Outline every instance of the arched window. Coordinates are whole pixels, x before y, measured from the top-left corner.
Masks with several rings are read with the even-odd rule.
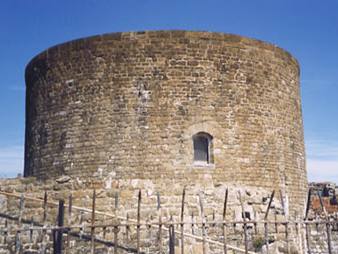
[[[193,136],[194,159],[194,164],[201,164],[203,165],[212,163],[212,137],[210,134],[203,132],[199,132]]]

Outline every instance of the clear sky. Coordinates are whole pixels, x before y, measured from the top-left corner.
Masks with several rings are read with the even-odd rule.
[[[212,31],[239,34],[271,42],[291,52],[299,61],[301,68],[301,85],[308,173],[310,181],[330,180],[338,183],[338,13],[338,1],[333,0],[200,0],[0,0],[0,173],[0,177],[11,177],[23,171],[24,118],[25,96],[24,71],[25,66],[32,57],[50,46],[76,38],[110,32],[148,30],[179,29]]]

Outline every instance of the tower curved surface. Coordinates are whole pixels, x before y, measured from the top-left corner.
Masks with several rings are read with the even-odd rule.
[[[303,201],[307,185],[299,81],[299,67],[297,62],[288,52],[268,43],[235,35],[218,33],[179,31],[149,31],[106,34],[72,41],[50,48],[34,58],[26,67],[26,127],[24,175],[45,179],[62,175],[81,177],[97,177],[104,175],[126,179],[148,179],[159,181],[164,178],[171,178],[187,183],[202,180],[217,183],[237,183],[242,185],[284,189],[292,203]],[[200,133],[211,136],[195,142],[193,137]],[[204,142],[208,148],[203,150]],[[198,154],[197,147],[202,147]]]

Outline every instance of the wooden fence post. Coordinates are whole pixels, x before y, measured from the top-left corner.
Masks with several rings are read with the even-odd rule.
[[[159,217],[159,225],[158,240],[159,250],[159,254],[162,254],[162,212],[160,196],[159,191],[157,194],[157,206]]]
[[[92,208],[91,225],[91,254],[95,254],[95,219],[96,201],[96,189],[93,190],[92,201]]]
[[[224,254],[227,254],[227,236],[226,219],[227,206],[228,198],[228,187],[225,191],[225,194],[223,208],[223,234]]]
[[[175,254],[175,229],[173,221],[173,219],[172,214],[170,218],[169,233],[169,254]]]
[[[117,214],[119,203],[119,201],[118,192],[115,192],[115,201],[114,212],[115,222],[116,220],[114,227],[114,254],[117,254],[118,248],[118,231],[119,229],[117,219]]]
[[[24,196],[25,195],[21,194],[19,204],[19,212],[18,223],[18,227],[21,228],[22,226],[22,219],[25,203]],[[20,237],[21,232],[19,229],[16,233],[15,246],[15,252],[17,253],[21,253],[21,247],[22,249],[21,242],[21,235]]]
[[[286,243],[287,253],[289,254],[290,252],[289,236],[289,225],[287,221],[285,224],[285,233]]]
[[[269,232],[268,225],[267,221],[269,213],[274,196],[275,192],[275,190],[274,189],[270,197],[269,203],[266,210],[264,218],[264,231],[265,239],[266,249],[266,253],[269,254]]]
[[[194,212],[192,212],[191,215],[191,224],[192,222],[191,227],[191,234],[194,235],[195,233],[195,229],[194,231],[195,227],[195,221]]]
[[[72,220],[72,205],[73,201],[72,194],[70,194],[68,198],[68,214],[67,223],[69,227],[71,226]],[[67,252],[70,252],[70,228],[69,228],[67,232]]]
[[[33,242],[33,229],[32,229],[34,225],[34,220],[33,216],[31,216],[30,227],[31,227],[29,237],[31,245]]]
[[[126,239],[126,243],[127,247],[129,243],[129,233],[130,229],[129,222],[129,215],[130,214],[126,213],[126,236],[125,234]]]
[[[47,212],[48,206],[47,202],[48,198],[47,191],[44,192],[43,207],[43,224],[45,224],[47,220]]]
[[[199,193],[199,197],[201,213],[202,229],[202,233],[203,241],[202,239],[203,254],[206,254],[207,253],[206,244],[206,233],[205,224],[206,224],[204,212],[204,207],[203,202],[202,193]]]
[[[80,211],[80,222],[79,222],[81,226],[80,228],[80,232],[79,235],[81,241],[83,239],[84,231],[84,218],[83,211]]]
[[[264,225],[264,239],[266,246],[266,254],[269,254],[269,233],[268,224],[265,220]]]
[[[184,187],[183,190],[182,196],[181,213],[181,254],[184,254],[184,211],[185,201],[186,187]]]
[[[307,253],[309,254],[313,253],[311,252],[310,239],[310,231],[308,223],[306,223],[308,219],[308,215],[310,208],[311,200],[312,190],[313,189],[309,188],[307,197],[307,201],[306,206],[304,219],[305,225],[305,242],[306,240]]]
[[[275,190],[273,190],[272,194],[271,194],[268,206],[265,213],[264,220],[267,220],[268,218],[269,213],[271,206],[272,203],[274,198],[275,192]]]
[[[317,192],[319,198],[321,207],[326,219],[326,223],[325,223],[327,234],[328,253],[331,254],[332,254],[332,250],[331,233],[331,228],[329,220],[329,217],[326,210],[325,206],[324,206],[322,198],[318,190],[318,194]]]
[[[332,245],[331,238],[332,240],[331,235],[331,226],[329,221],[327,221],[326,224],[327,235],[328,243],[327,241],[328,245],[328,253],[331,254],[332,254]]]
[[[241,193],[242,192],[238,191],[240,204],[241,204],[242,216],[243,220],[244,238],[245,253],[248,254],[248,241],[247,224],[246,219],[244,206],[242,198]]]
[[[106,239],[107,228],[105,225],[102,229],[102,238],[105,239]],[[105,214],[103,217],[103,218],[104,223],[107,219]]]
[[[54,250],[54,254],[60,254],[62,253],[63,235],[63,231],[62,227],[64,226],[64,200],[59,200],[58,213],[57,222],[57,226],[59,228],[54,231],[54,244],[55,242]]]
[[[137,215],[137,254],[141,253],[140,252],[140,220],[141,204],[141,189],[139,189],[138,198]]]
[[[8,222],[6,218],[5,220],[5,226],[4,224],[5,228],[6,231],[4,233],[4,243],[3,241],[4,245],[7,245],[7,241],[8,231],[7,232],[8,228]]]
[[[45,229],[47,221],[47,215],[48,203],[47,205],[48,200],[48,196],[47,191],[44,192],[43,205],[43,225],[44,229],[42,231],[41,238],[42,244],[42,248],[41,253],[46,253],[46,246],[47,248],[46,238],[47,230]]]

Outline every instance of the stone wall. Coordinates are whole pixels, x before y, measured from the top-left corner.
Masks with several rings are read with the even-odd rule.
[[[93,188],[95,188],[97,196],[96,201],[96,224],[117,222],[112,215],[116,214],[120,222],[128,220],[132,222],[136,220],[137,214],[138,192],[142,189],[141,214],[141,222],[158,222],[159,217],[158,202],[160,196],[161,212],[163,222],[180,222],[180,216],[183,190],[182,185],[171,179],[162,185],[150,180],[137,179],[121,180],[113,180],[108,177],[96,178],[92,180],[76,178],[63,177],[53,180],[41,181],[34,178],[28,178],[6,179],[0,180],[0,191],[28,197],[43,199],[45,190],[48,194],[48,201],[57,203],[58,199],[64,199],[67,207],[69,195],[73,197],[73,210],[70,222],[66,208],[65,221],[66,225],[87,225],[85,232],[88,236],[90,231]],[[271,196],[271,191],[263,188],[252,188],[235,184],[229,185],[216,185],[209,181],[201,181],[191,185],[186,185],[186,191],[184,217],[185,222],[201,222],[200,196],[202,198],[206,221],[222,221],[225,189],[229,190],[228,207],[226,221],[243,221],[242,210],[239,193],[247,216],[253,221],[262,222]],[[328,254],[326,226],[311,224],[309,232],[311,254]],[[279,223],[277,229],[275,225],[269,225],[270,253],[287,253],[285,233],[285,227]],[[289,226],[289,246],[291,253],[305,253],[305,226],[296,227],[292,222]],[[283,195],[283,203],[280,194],[277,189],[268,219],[272,221],[285,221],[288,211],[288,197]],[[142,250],[148,253],[158,253],[158,227],[143,227],[141,237]],[[258,223],[256,228],[251,224],[248,229],[249,250],[267,252],[263,241],[264,237],[264,223]],[[22,218],[42,223],[43,218],[43,203],[25,199],[25,208]],[[15,197],[6,197],[0,194],[0,213],[19,216],[19,199]],[[228,244],[235,247],[244,248],[244,241],[243,228],[241,224],[228,226]],[[30,240],[29,230],[22,237],[26,249],[42,249],[43,245],[50,250],[52,245],[51,236],[42,244],[37,234],[33,235],[33,244]],[[121,246],[136,249],[136,228],[130,228],[128,242],[126,238],[126,232],[123,227],[119,232],[119,242]],[[186,237],[185,243],[186,253],[193,254],[202,254],[202,242],[193,238]],[[223,239],[222,226],[207,225],[207,238],[222,243]],[[90,252],[90,241],[82,241],[75,237],[70,241],[73,247],[71,253]],[[46,225],[55,225],[57,214],[57,206],[49,204],[48,208]],[[202,236],[201,227],[196,224],[193,229],[188,223],[185,228],[185,232],[191,234],[193,231],[196,236]],[[337,224],[331,234],[333,251],[337,251],[338,243]],[[208,243],[207,247],[209,253],[222,253],[222,246]],[[8,246],[3,244],[4,234],[0,233],[0,253],[9,253]],[[163,230],[163,249],[168,250],[168,232]],[[97,244],[97,248],[103,253],[112,252],[113,248]],[[175,241],[176,253],[180,253],[180,238],[178,233]],[[13,251],[15,245],[15,234],[7,239]],[[108,239],[113,242],[113,231],[110,227],[107,231]],[[292,214],[292,218],[302,220],[304,214]],[[8,224],[16,228],[17,222],[8,220]],[[0,230],[4,225],[3,217],[0,221]],[[102,230],[97,229],[98,234],[102,237]],[[75,207],[88,209],[81,211]],[[181,227],[175,226],[178,231]]]
[[[42,201],[46,190],[50,201],[56,202],[62,198],[67,204],[69,195],[73,196],[73,205],[86,208],[91,209],[93,190],[95,187],[97,193],[96,203],[97,211],[106,212],[112,214],[115,212],[115,199],[118,195],[118,216],[125,218],[127,214],[132,218],[136,219],[138,195],[140,189],[142,193],[141,216],[144,220],[148,220],[152,217],[157,217],[158,196],[160,199],[161,206],[163,217],[168,219],[173,215],[175,220],[180,216],[183,188],[172,180],[168,180],[165,185],[159,184],[150,180],[137,179],[125,180],[96,179],[92,181],[80,179],[72,179],[67,177],[63,177],[56,180],[50,180],[42,182],[33,178],[21,178],[1,180],[0,192],[13,193],[18,195],[23,194],[28,197],[37,198]],[[263,188],[252,188],[234,184],[230,185],[214,185],[210,182],[200,182],[193,185],[186,185],[185,212],[185,216],[190,217],[192,213],[199,221],[200,217],[200,196],[204,204],[204,212],[207,217],[217,216],[216,220],[222,220],[225,190],[229,189],[227,220],[236,220],[241,221],[242,208],[240,202],[240,196],[244,204],[244,208],[251,220],[262,220],[269,202],[271,192]],[[33,216],[35,221],[42,221],[42,202],[31,201],[28,198],[25,202],[25,209],[28,217]],[[276,219],[275,214],[279,220],[285,219],[284,211],[288,209],[286,205],[282,206],[281,198],[277,191],[272,206],[270,219]],[[11,211],[18,213],[19,198],[11,197],[1,205],[1,211]],[[50,205],[49,214],[53,221],[55,221],[56,211],[56,206]],[[283,204],[289,202],[284,197]],[[2,201],[7,200],[3,196]]]
[[[138,179],[147,179],[155,184],[175,186],[180,190],[184,186],[210,180],[217,185],[237,184],[241,186],[283,190],[289,197],[291,210],[302,211],[307,187],[304,152],[303,132],[299,86],[299,68],[295,59],[282,49],[263,42],[234,35],[202,32],[168,31],[156,32],[114,33],[77,40],[50,48],[33,59],[26,68],[27,99],[26,117],[25,176],[35,176],[43,179],[65,175],[90,178],[103,176],[111,177],[112,181]],[[200,131],[212,135],[212,164],[194,165],[192,136]]]
[[[327,229],[325,225],[315,225],[311,227],[310,228],[310,244],[309,242],[310,249],[312,254],[327,254],[329,253],[328,246],[328,240]],[[338,251],[338,226],[337,221],[336,221],[330,236],[331,240],[332,249],[333,253],[337,253]]]
[[[183,187],[174,180],[168,180],[164,186],[150,180],[137,179],[127,180],[112,180],[108,178],[96,178],[92,181],[76,178],[62,177],[56,180],[40,181],[33,178],[9,179],[1,180],[1,191],[6,193],[23,194],[28,197],[43,199],[45,190],[48,192],[48,202],[64,199],[67,206],[69,195],[73,197],[73,210],[70,222],[66,211],[65,218],[66,224],[77,225],[86,224],[88,235],[90,231],[93,188],[96,188],[96,224],[117,222],[111,215],[117,215],[120,221],[135,221],[137,217],[138,191],[142,189],[141,214],[142,222],[159,222],[158,197],[160,197],[161,213],[163,222],[180,222]],[[258,250],[264,247],[264,227],[263,220],[272,192],[263,188],[252,188],[235,184],[229,185],[215,185],[210,181],[203,181],[186,187],[184,214],[184,221],[189,222],[201,223],[201,216],[200,197],[202,199],[206,221],[222,221],[225,192],[227,187],[229,191],[226,219],[228,221],[243,221],[242,212],[242,201],[246,218],[254,221],[261,221],[254,227],[252,223],[248,228],[248,238],[250,250]],[[147,253],[157,253],[158,249],[158,227],[143,227],[141,237],[142,249]],[[288,210],[288,200],[284,195],[282,203],[280,193],[276,189],[276,194],[269,213],[269,220],[285,221]],[[43,223],[43,207],[42,202],[32,201],[25,198],[25,208],[22,215],[23,219],[31,219],[36,222]],[[228,245],[244,249],[244,233],[242,224],[228,224]],[[271,242],[270,250],[276,246],[285,250],[285,228],[281,225],[269,225],[269,238]],[[6,197],[0,194],[1,200],[0,212],[14,216],[19,216],[19,199],[15,197]],[[130,229],[128,242],[126,239],[126,233],[124,228],[119,231],[119,243],[125,247],[136,248],[136,233],[135,228]],[[207,224],[207,238],[222,244],[223,238],[222,225],[211,225]],[[289,232],[290,248],[296,249],[304,243],[304,236],[297,233],[295,227],[289,226]],[[201,241],[187,236],[185,241],[186,249],[185,253],[197,254],[202,252]],[[48,205],[46,225],[55,225],[57,214],[57,205]],[[193,227],[188,223],[185,227],[185,232],[201,237],[202,233],[201,226],[197,224]],[[73,243],[76,250],[89,251],[90,244],[74,238]],[[222,253],[222,245],[207,243],[208,253]],[[39,237],[35,235],[36,244],[26,244],[27,248],[41,249],[41,242],[38,241]],[[163,232],[163,249],[168,249],[168,231]],[[179,254],[179,236],[177,235],[176,247]],[[12,234],[12,250],[15,245],[15,238]],[[293,218],[301,218],[302,214],[293,214]],[[45,245],[51,247],[51,236]],[[28,230],[24,238],[29,243]],[[0,235],[0,246],[3,240],[3,234]],[[85,208],[87,211],[76,209],[75,207]],[[98,228],[97,233],[102,237],[102,233]],[[180,226],[176,226],[176,230],[180,230]],[[11,223],[17,226],[17,221]],[[3,218],[0,222],[4,226]],[[287,253],[280,250],[278,253]],[[108,230],[112,235],[112,229]]]

